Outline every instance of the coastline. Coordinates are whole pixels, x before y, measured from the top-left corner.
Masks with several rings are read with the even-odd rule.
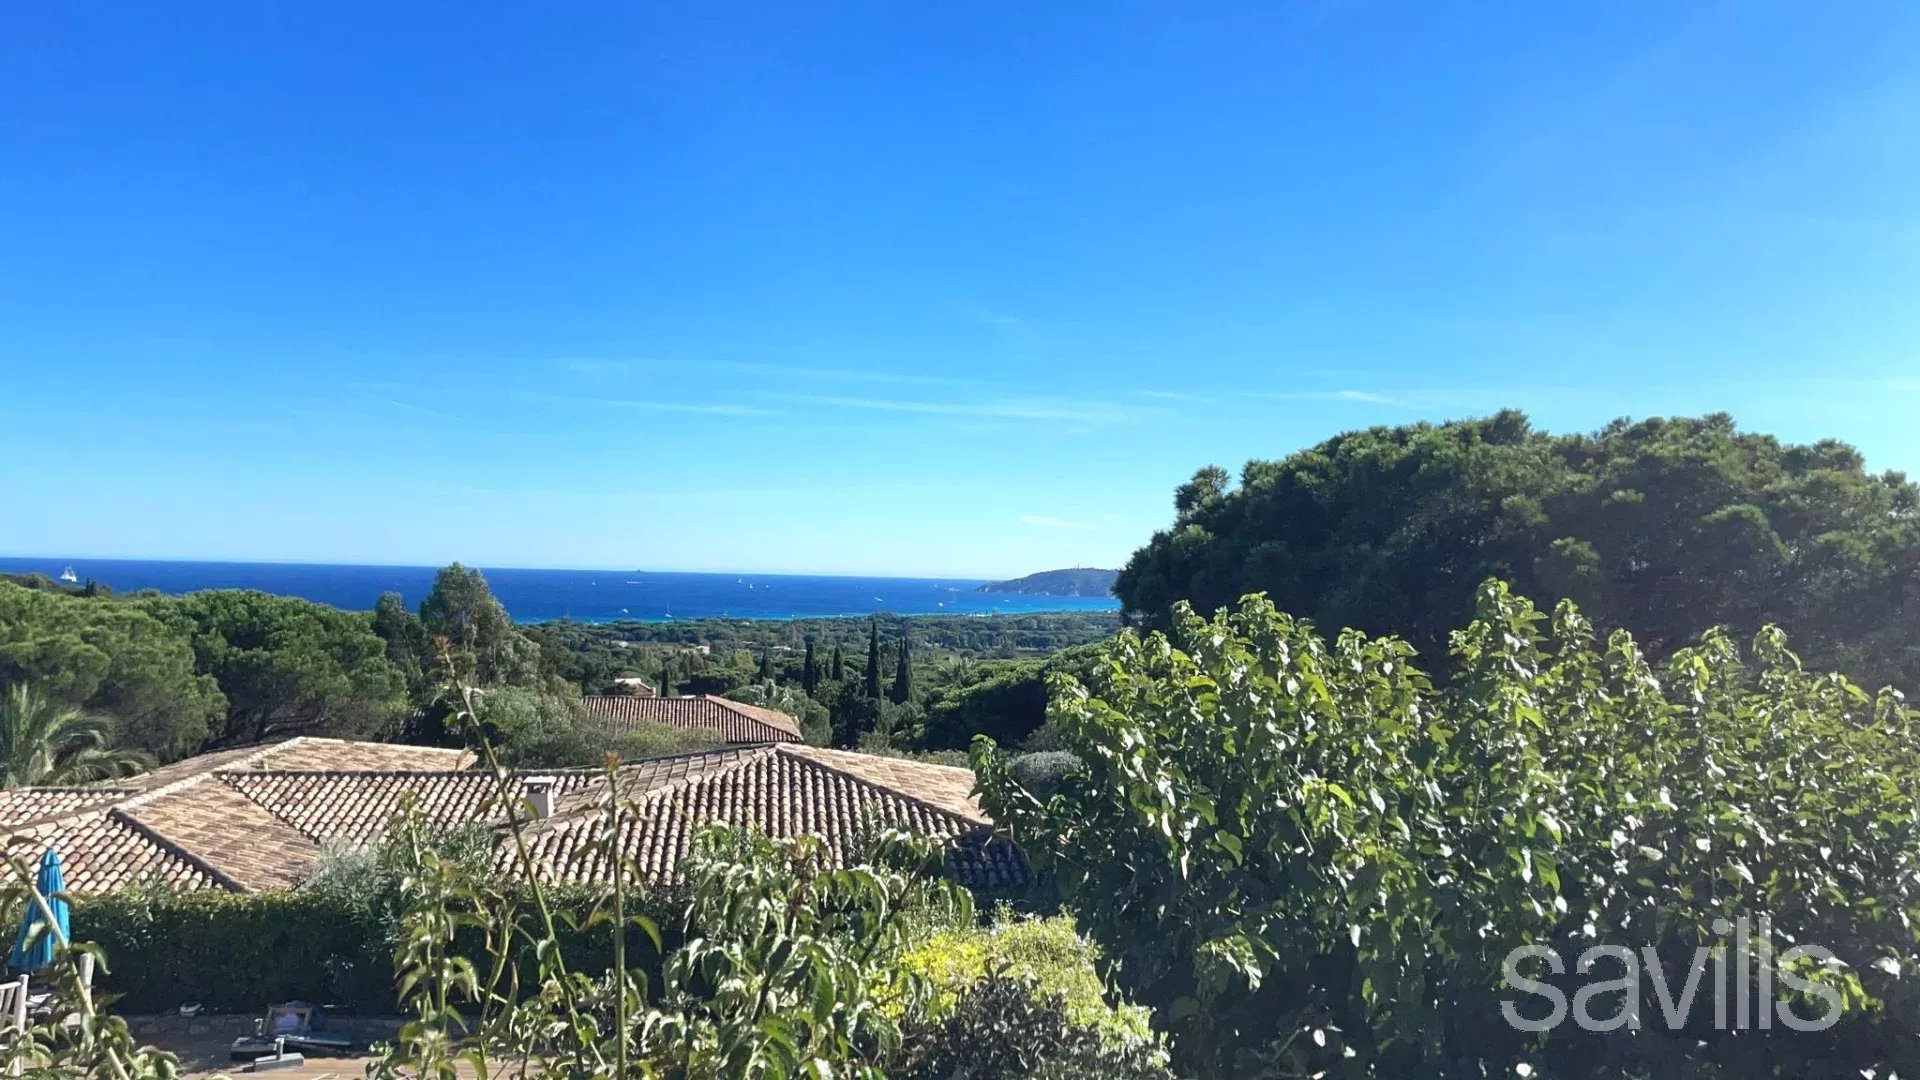
[[[827,575],[688,573],[651,571],[552,570],[480,567],[492,591],[516,623],[531,625],[563,621],[592,625],[623,623],[654,625],[709,619],[783,623],[810,619],[936,616],[980,618],[1043,614],[1118,612],[1117,599],[977,591],[983,580]],[[351,565],[122,560],[63,561],[57,558],[0,556],[0,574],[42,574],[54,579],[70,566],[80,582],[93,581],[124,595],[150,588],[169,595],[213,589],[250,589],[308,600],[351,611],[369,611],[383,593],[396,592],[411,609],[426,595],[439,568]]]

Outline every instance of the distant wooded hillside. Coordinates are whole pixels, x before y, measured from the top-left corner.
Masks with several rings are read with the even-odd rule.
[[[1043,571],[1012,580],[988,583],[979,587],[977,591],[1059,596],[1095,597],[1112,595],[1117,574],[1115,570],[1089,568],[1072,568]]]

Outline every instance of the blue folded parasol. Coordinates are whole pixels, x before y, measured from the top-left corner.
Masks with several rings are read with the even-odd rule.
[[[45,916],[39,905],[30,903],[9,958],[10,967],[30,973],[53,963],[58,940],[66,939],[70,932],[69,906],[63,895],[65,888],[62,862],[57,850],[50,847],[43,854],[36,877],[36,888],[46,898],[59,934],[46,931]]]

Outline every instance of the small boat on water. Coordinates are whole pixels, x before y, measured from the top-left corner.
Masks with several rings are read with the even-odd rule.
[[[72,584],[76,584],[80,581],[73,567],[70,565],[65,567],[59,576],[59,580],[65,583]]]

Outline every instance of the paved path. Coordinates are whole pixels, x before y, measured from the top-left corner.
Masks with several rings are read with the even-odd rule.
[[[233,1077],[237,1080],[256,1075],[284,1080],[358,1080],[365,1076],[366,1066],[373,1058],[365,1054],[335,1057],[309,1057],[300,1067],[277,1069],[255,1075],[245,1063],[227,1061],[226,1045],[206,1048],[209,1053],[191,1058],[182,1052],[182,1077],[197,1080],[219,1076]],[[462,1062],[456,1065],[457,1077],[472,1078],[477,1075],[469,1064]],[[168,1045],[169,1050],[180,1053],[180,1049]]]
[[[302,1066],[256,1074],[250,1071],[246,1062],[231,1061],[230,1048],[235,1037],[254,1031],[254,1018],[246,1016],[214,1015],[187,1020],[176,1016],[127,1018],[137,1042],[169,1051],[180,1059],[183,1077],[199,1079],[218,1076],[245,1077],[256,1075],[291,1080],[361,1080],[372,1057],[368,1054],[308,1057]],[[477,1075],[469,1064],[459,1062],[456,1075],[467,1078]]]

